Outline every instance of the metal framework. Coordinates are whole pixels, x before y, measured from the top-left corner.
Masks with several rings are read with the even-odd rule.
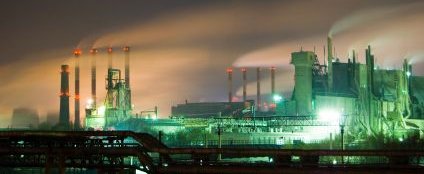
[[[45,132],[14,131],[10,132],[0,132],[0,167],[38,167],[45,168],[45,173],[50,173],[54,167],[58,168],[60,173],[65,173],[67,168],[95,168],[105,170],[109,173],[119,173],[126,169],[141,170],[147,173],[229,173],[244,171],[249,174],[253,171],[261,171],[261,173],[269,173],[277,171],[289,171],[305,173],[305,171],[321,171],[325,173],[334,171],[359,173],[366,171],[386,170],[395,173],[418,172],[424,168],[419,165],[420,158],[424,157],[424,151],[418,150],[297,150],[242,148],[169,148],[149,134],[126,131],[102,131],[58,132]],[[360,166],[346,163],[337,166],[319,163],[321,157],[344,157],[374,157],[385,158],[388,162],[377,164],[372,166],[361,164]],[[217,155],[237,157],[266,157],[273,158],[274,162],[266,163],[256,163],[220,161]],[[290,160],[293,156],[298,156],[302,160],[298,163],[294,163]],[[189,159],[182,159],[175,156],[188,155]],[[136,158],[137,162],[129,162],[131,157]],[[411,159],[415,159],[416,163],[411,163]]]
[[[260,127],[286,127],[309,126],[341,126],[339,125],[334,125],[334,123],[330,123],[322,121],[319,120],[312,116],[266,116],[264,117],[244,117],[244,119],[237,119],[229,117],[219,117],[215,118],[222,126],[226,126],[226,125],[230,126],[243,127],[253,127],[251,126]]]

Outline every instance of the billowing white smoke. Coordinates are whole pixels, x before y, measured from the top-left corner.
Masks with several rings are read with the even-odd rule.
[[[385,6],[378,8],[372,8],[361,10],[350,15],[335,23],[328,34],[332,35],[335,39],[337,46],[341,45],[343,52],[346,48],[347,51],[355,49],[360,51],[369,44],[372,48],[377,59],[377,63],[384,68],[399,68],[403,59],[408,59],[412,63],[418,63],[423,59],[424,41],[424,23],[419,21],[424,21],[424,2],[419,2],[410,4],[393,6]],[[363,53],[359,55],[363,58]]]

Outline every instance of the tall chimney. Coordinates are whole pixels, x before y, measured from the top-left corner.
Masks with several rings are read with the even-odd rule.
[[[80,129],[81,124],[80,123],[80,96],[79,89],[80,85],[79,74],[79,56],[81,55],[81,51],[80,49],[76,49],[74,50],[75,62],[75,114],[74,129]]]
[[[242,68],[241,71],[242,71],[243,85],[243,101],[245,102],[247,99],[246,95],[247,97],[247,70],[246,68]]]
[[[275,95],[275,72],[276,68],[275,67],[271,67],[271,94],[272,96]]]
[[[70,115],[69,110],[69,66],[67,65],[62,65],[61,68],[61,80],[60,99],[60,111],[59,124],[64,127],[69,128]]]
[[[261,108],[260,110],[261,106],[261,98],[260,85],[260,81],[261,79],[260,74],[261,70],[260,67],[257,67],[257,101],[256,99],[257,105],[256,103],[257,107],[257,111],[258,109],[260,112]]]
[[[232,68],[227,68],[228,80],[228,102],[232,102],[232,96],[233,98],[232,93],[232,72],[233,72]]]
[[[333,58],[332,49],[333,48],[332,43],[332,38],[329,36],[328,35],[327,41],[328,47],[327,45],[328,53],[328,65],[327,69],[328,75],[328,87],[329,91],[332,91],[333,85],[333,73],[332,62]]]
[[[113,48],[111,47],[110,46],[107,50],[108,54],[108,69],[112,69],[113,62],[112,59]]]
[[[125,46],[123,49],[123,50],[125,53],[125,81],[127,85],[127,88],[130,88],[130,61],[129,56],[130,48],[129,46]]]
[[[92,108],[96,108],[96,55],[98,51],[98,50],[94,48],[90,50],[90,52],[92,56],[91,61],[91,93],[93,102],[92,104]]]

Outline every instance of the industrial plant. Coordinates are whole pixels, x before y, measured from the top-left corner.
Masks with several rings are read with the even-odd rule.
[[[187,133],[195,134],[201,132],[208,136],[194,136],[182,144],[186,145],[201,144],[206,146],[229,143],[233,145],[258,144],[265,144],[277,146],[304,143],[317,143],[327,141],[333,146],[335,139],[343,139],[341,148],[366,141],[370,137],[381,137],[386,141],[400,141],[423,138],[423,107],[424,99],[422,95],[423,90],[424,78],[413,74],[411,66],[405,58],[402,69],[382,69],[376,64],[371,45],[365,51],[365,63],[358,62],[357,53],[354,49],[347,62],[341,62],[339,58],[333,55],[332,40],[329,36],[326,49],[327,55],[323,64],[313,51],[300,50],[291,54],[291,63],[295,69],[295,84],[291,98],[285,98],[275,92],[275,83],[285,83],[275,81],[276,67],[269,67],[271,79],[271,94],[272,100],[262,101],[261,88],[261,74],[268,68],[262,67],[255,68],[257,85],[256,92],[256,100],[247,100],[247,68],[241,68],[242,77],[243,101],[233,101],[233,68],[227,68],[228,82],[228,102],[186,102],[172,107],[172,112],[169,118],[158,118],[158,109],[146,112],[134,113],[131,99],[130,76],[130,47],[126,46],[122,48],[124,55],[125,70],[115,69],[112,62],[113,48],[107,48],[108,62],[108,68],[105,81],[106,94],[102,103],[95,103],[98,97],[96,93],[96,63],[95,58],[99,50],[91,48],[91,98],[85,109],[85,119],[82,125],[80,120],[79,81],[79,57],[82,51],[78,49],[74,50],[75,62],[75,118],[73,128],[79,130],[128,130],[153,133],[163,132],[170,136],[178,134],[178,132],[196,129]],[[60,107],[60,125],[69,128],[69,65],[62,65]],[[176,145],[175,137],[170,140],[167,145]],[[182,141],[177,141],[180,146]]]

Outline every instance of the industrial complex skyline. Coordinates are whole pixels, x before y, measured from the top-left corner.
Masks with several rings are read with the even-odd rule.
[[[424,3],[417,1],[383,0],[370,2],[353,0],[340,2],[335,0],[313,1],[165,1],[99,1],[66,2],[48,1],[7,1],[0,8],[0,37],[0,77],[2,81],[0,88],[0,127],[8,127],[13,108],[27,107],[36,109],[42,116],[49,112],[59,112],[60,72],[60,65],[68,64],[73,68],[73,49],[81,48],[80,64],[81,68],[81,108],[85,107],[86,102],[90,97],[90,48],[98,48],[97,87],[98,91],[97,102],[102,103],[105,97],[104,79],[107,72],[107,47],[111,46],[118,51],[113,54],[114,66],[124,69],[124,53],[121,49],[125,46],[131,46],[131,75],[132,101],[135,113],[158,106],[162,117],[168,116],[172,105],[176,105],[185,101],[227,101],[226,67],[234,66],[234,96],[242,100],[241,67],[248,67],[248,80],[247,91],[248,99],[256,99],[255,67],[271,68],[276,66],[276,92],[284,95],[293,90],[293,77],[294,71],[290,64],[290,52],[302,50],[315,51],[324,62],[323,48],[327,40],[327,35],[331,35],[337,48],[334,53],[335,57],[346,58],[354,48],[359,54],[359,61],[364,63],[364,50],[368,44],[372,45],[376,61],[384,69],[401,68],[403,59],[407,59],[412,63],[414,74],[423,75],[424,25],[420,21],[424,20]],[[269,72],[264,72],[262,94],[271,92]],[[71,101],[71,120],[73,120],[73,105]],[[74,79],[73,70],[69,78]],[[74,90],[71,84],[71,96]]]

